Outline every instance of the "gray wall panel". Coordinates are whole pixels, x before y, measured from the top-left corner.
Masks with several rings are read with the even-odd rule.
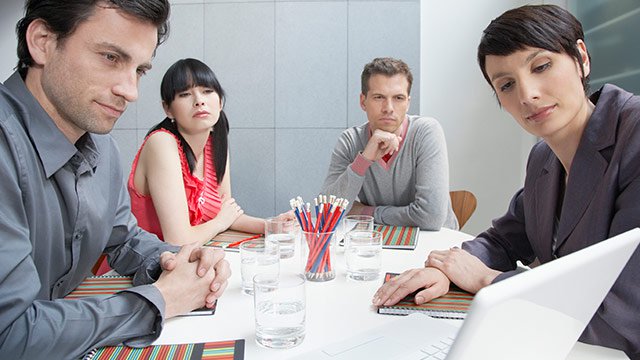
[[[347,24],[346,3],[332,2],[301,2],[297,3],[276,3],[276,127],[344,127],[346,114],[347,52],[346,32]]]
[[[269,216],[273,214],[274,204],[274,190],[275,186],[274,169],[275,158],[274,153],[274,129],[232,129],[230,133],[230,151],[232,195],[247,214],[255,216]]]
[[[243,3],[239,4],[210,4],[205,6],[205,61],[216,73],[227,94],[225,110],[230,117],[230,127],[257,128],[274,128],[274,3]]]
[[[113,129],[137,129],[137,108],[138,102],[133,103],[128,103],[126,111],[122,115],[117,121]]]
[[[317,195],[326,175],[332,150],[343,129],[277,129],[275,145],[277,159],[275,168],[276,188],[276,212],[280,213],[289,209],[289,200],[298,195],[308,202]]]
[[[376,57],[393,57],[402,59],[408,64],[414,77],[411,94],[411,101],[410,114],[420,114],[420,70],[420,2],[408,2],[377,1],[378,2],[349,2],[349,65],[348,104],[348,126],[355,126],[367,121],[366,115],[359,106],[359,95],[361,91],[361,85],[360,76],[364,65]]]
[[[115,139],[118,145],[123,168],[123,174],[127,180],[131,167],[131,165],[138,148],[137,129],[115,129],[111,131],[111,136]]]
[[[234,4],[245,3],[273,3],[273,0],[203,0],[204,3],[230,3]]]
[[[173,5],[196,4],[200,4],[204,3],[204,0],[170,0],[170,3]],[[172,9],[174,8],[172,5]]]
[[[351,0],[274,0],[277,2],[281,2],[279,3],[286,2],[328,2],[344,2],[353,1]],[[370,1],[372,0],[368,0],[366,1]]]

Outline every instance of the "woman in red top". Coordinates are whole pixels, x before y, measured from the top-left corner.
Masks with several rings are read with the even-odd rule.
[[[221,232],[230,229],[262,234],[264,230],[264,220],[244,214],[231,195],[228,149],[228,122],[223,110],[224,92],[212,70],[208,66],[196,59],[182,59],[173,64],[164,75],[161,85],[162,104],[167,116],[163,121],[151,129],[134,160],[128,183],[128,190],[131,197],[132,211],[142,228],[155,234],[167,242],[178,245],[196,242],[202,245]]]

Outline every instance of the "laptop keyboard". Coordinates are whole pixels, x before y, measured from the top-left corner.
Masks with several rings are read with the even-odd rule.
[[[432,359],[443,360],[447,357],[448,352],[454,341],[454,337],[448,337],[440,340],[439,343],[432,344],[427,348],[421,350],[428,355],[420,359]]]
[[[422,349],[413,351],[402,356],[394,359],[395,360],[442,360],[446,359],[448,352],[454,341],[454,337],[447,337],[440,339],[436,344],[431,344]]]

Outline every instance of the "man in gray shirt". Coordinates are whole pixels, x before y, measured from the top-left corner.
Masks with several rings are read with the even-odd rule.
[[[403,61],[391,58],[377,58],[364,67],[361,78],[360,106],[367,113],[368,123],[344,130],[333,151],[329,170],[322,189],[323,193],[336,195],[348,199],[353,205],[348,214],[363,214],[372,215],[376,223],[406,226],[417,226],[424,230],[439,230],[442,226],[457,230],[458,224],[451,207],[449,195],[448,162],[445,138],[441,127],[435,119],[431,118],[407,115],[410,102],[410,92],[413,78],[409,68]]]
[[[0,249],[0,359],[76,359],[93,347],[123,343],[134,346],[148,345],[160,334],[163,320],[206,305],[210,307],[225,289],[230,270],[222,252],[190,246],[179,249],[161,242],[154,236],[139,228],[131,212],[116,144],[108,134],[128,103],[136,100],[139,79],[149,67],[155,50],[166,34],[169,5],[167,0],[106,0],[90,1],[28,0],[24,17],[18,24],[18,70],[0,88]],[[114,295],[100,298],[64,299],[89,273],[102,252],[107,252],[110,265],[121,274],[134,276],[134,287]]]

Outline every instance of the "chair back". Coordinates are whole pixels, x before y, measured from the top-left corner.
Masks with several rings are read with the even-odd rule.
[[[463,190],[457,191],[451,191],[450,194],[451,202],[453,211],[458,221],[460,229],[464,226],[475,210],[477,205],[477,200],[474,194],[469,191]]]

